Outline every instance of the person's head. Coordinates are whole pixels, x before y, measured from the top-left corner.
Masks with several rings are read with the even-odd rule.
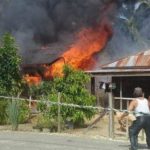
[[[143,97],[143,93],[142,88],[138,87],[137,86],[134,90],[133,95],[135,98],[139,97]]]

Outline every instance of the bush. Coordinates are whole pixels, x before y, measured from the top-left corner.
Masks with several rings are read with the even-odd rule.
[[[21,83],[22,81],[20,71],[21,58],[19,54],[18,53],[18,48],[15,42],[15,40],[10,34],[6,33],[0,40],[0,91],[1,89],[0,93],[4,95],[14,95],[14,92],[16,96],[20,90]]]
[[[96,103],[96,99],[95,96],[91,95],[89,91],[86,89],[85,85],[90,81],[90,77],[82,71],[72,69],[71,67],[65,65],[63,73],[65,75],[62,77],[57,77],[53,79],[53,82],[46,82],[52,86],[45,86],[51,88],[46,89],[45,95],[43,95],[41,96],[41,100],[47,100],[47,99],[54,102],[58,102],[58,94],[60,91],[61,95],[61,102],[65,103],[69,103],[86,106],[93,105]],[[90,119],[95,113],[95,111],[93,109],[77,108],[65,106],[61,106],[61,111],[60,113],[63,120],[65,123],[68,119],[69,120],[74,124],[74,127],[83,126],[85,121],[85,119]],[[56,118],[56,117],[58,113],[58,107],[57,105],[53,105],[50,107],[49,107],[45,105],[41,105],[41,109],[40,109],[43,113],[46,109],[49,116],[49,118]]]
[[[10,122],[12,126],[12,130],[17,130],[18,129],[19,119],[19,111],[18,102],[16,100],[12,100],[13,101],[10,101],[7,109],[8,117],[9,124]]]
[[[3,125],[7,123],[8,116],[7,113],[6,109],[8,106],[8,101],[4,99],[0,99],[0,125]]]
[[[28,120],[30,116],[30,112],[28,104],[26,101],[19,101],[19,118],[18,119],[19,123],[26,123]]]
[[[35,126],[32,128],[39,129],[41,131],[44,129],[42,128],[47,128],[52,132],[56,132],[58,127],[58,123],[57,118],[53,118],[53,119],[48,116],[45,114],[40,114],[39,116],[38,114],[37,122]],[[61,129],[65,128],[64,127],[64,124],[61,120]]]
[[[29,108],[26,102],[24,101],[15,100],[13,99],[14,100],[10,101],[7,108],[8,122],[11,123],[12,127],[13,130],[17,130],[18,128],[19,123],[23,123],[27,122],[28,118],[29,120],[29,115],[30,113]]]

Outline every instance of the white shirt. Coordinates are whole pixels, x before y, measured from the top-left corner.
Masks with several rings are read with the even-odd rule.
[[[135,115],[136,117],[144,115],[142,113],[148,114],[149,113],[150,113],[148,102],[149,101],[145,98],[141,99],[137,98],[135,99],[137,102],[138,103],[136,108],[135,109]],[[140,114],[140,112],[141,112],[141,113]]]

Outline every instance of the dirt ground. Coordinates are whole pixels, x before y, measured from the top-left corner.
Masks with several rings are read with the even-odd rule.
[[[107,115],[106,115],[102,118],[95,124],[91,127],[90,126],[99,116],[100,115],[96,115],[93,119],[87,122],[87,126],[83,128],[73,129],[67,129],[63,131],[61,131],[61,133],[65,133],[75,135],[81,136],[98,137],[108,137],[109,133],[108,134],[109,128],[109,118],[108,120],[109,116]],[[32,120],[31,123],[21,124],[19,124],[19,126],[18,131],[22,131],[27,132],[25,131],[32,132],[40,132],[34,129],[33,128],[34,124],[35,126],[35,121]],[[121,132],[119,129],[119,125],[117,120],[115,117],[115,138],[118,139],[122,138],[123,139],[127,139],[126,134],[126,132]],[[4,126],[0,126],[0,130],[2,131],[3,130],[11,130],[11,125],[6,125]],[[43,130],[45,131],[41,131],[44,132],[50,132],[46,130]]]
[[[98,118],[98,115],[97,115],[88,123],[86,128],[74,129],[75,130],[66,131],[67,133],[84,136],[97,137],[104,137],[109,138],[109,117],[110,116],[106,115],[102,118],[95,124],[92,127],[90,126],[94,121],[95,120]],[[117,139],[121,139],[126,140],[127,138],[125,130],[124,132],[120,130],[120,124],[119,126],[116,116],[114,119],[114,138]]]

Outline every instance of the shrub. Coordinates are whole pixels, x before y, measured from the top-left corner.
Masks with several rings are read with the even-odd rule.
[[[18,102],[15,100],[13,100],[9,102],[7,111],[8,115],[8,120],[10,124],[11,122],[12,128],[12,130],[17,130],[18,129],[19,119],[19,111]]]
[[[6,109],[8,106],[8,101],[4,99],[0,99],[0,125],[3,125],[7,123],[7,120],[8,116],[6,110]]]
[[[29,108],[26,102],[24,101],[14,100],[13,98],[13,100],[9,102],[7,109],[8,121],[12,126],[13,131],[14,130],[17,130],[18,128],[19,123],[23,123],[27,122],[28,118],[29,120],[29,115],[30,113]]]
[[[19,109],[19,115],[18,122],[21,123],[26,123],[28,120],[30,116],[30,112],[28,104],[26,101],[19,101],[19,107],[18,105]]]
[[[50,117],[46,115],[48,114],[40,114],[39,116],[38,114],[37,121],[36,125],[32,128],[40,129],[41,132],[43,129],[44,128],[48,128],[51,132],[55,131],[56,132],[58,127],[58,123],[57,118],[48,118]],[[61,120],[61,127],[64,128],[64,124]]]
[[[79,105],[84,106],[94,105],[96,103],[95,100],[96,100],[95,96],[91,95],[89,91],[86,89],[85,85],[89,82],[90,78],[89,76],[82,71],[72,69],[71,67],[65,65],[63,73],[65,75],[62,77],[57,77],[53,79],[53,82],[48,82],[45,84],[50,84],[50,86],[45,86],[47,87],[51,87],[48,89],[46,89],[45,95],[41,96],[41,100],[47,100],[47,99],[54,102],[58,102],[58,94],[60,91],[61,95],[61,102],[66,103],[71,103]],[[61,111],[60,113],[63,120],[65,123],[68,119],[69,120],[73,123],[75,127],[82,126],[84,125],[85,119],[90,119],[95,113],[96,112],[92,109],[82,108],[77,108],[65,106],[61,106]],[[43,105],[41,110],[43,113],[46,109],[49,116],[51,118],[56,118],[56,117],[58,113],[58,106],[56,105],[52,105],[51,107],[47,107],[44,105]],[[43,109],[44,106],[44,111]]]
[[[22,81],[20,72],[20,68],[21,58],[18,53],[18,47],[16,45],[15,40],[11,35],[7,33],[0,40],[0,94],[7,95],[14,95],[14,92],[16,96],[20,90],[21,83]]]

